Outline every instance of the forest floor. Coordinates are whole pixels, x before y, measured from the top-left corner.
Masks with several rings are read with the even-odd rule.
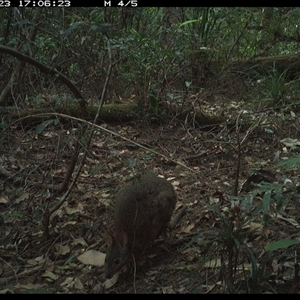
[[[276,166],[278,161],[295,156],[299,151],[300,110],[291,106],[287,109],[257,109],[254,105],[247,107],[251,99],[234,100],[233,94],[223,94],[221,102],[217,96],[201,102],[201,109],[208,113],[223,113],[233,125],[224,124],[215,128],[199,128],[190,120],[184,123],[174,119],[164,124],[150,125],[146,123],[104,125],[108,129],[171,158],[170,160],[123,140],[115,135],[100,131],[95,134],[85,164],[69,199],[51,216],[50,225],[51,238],[45,241],[42,221],[46,208],[55,205],[59,199],[51,197],[53,184],[61,184],[73,150],[69,144],[72,133],[72,127],[50,127],[38,134],[13,126],[3,139],[0,156],[2,169],[14,176],[9,180],[1,173],[0,216],[0,293],[234,293],[299,293],[299,245],[282,246],[272,252],[267,246],[274,242],[287,239],[300,240],[299,193],[288,188],[298,183],[299,175],[297,169],[283,170]],[[101,264],[93,254],[106,252],[105,230],[112,226],[114,195],[119,188],[127,184],[129,179],[135,175],[154,171],[174,184],[178,198],[175,214],[184,204],[188,208],[168,238],[160,238],[154,242],[137,265],[136,271],[119,277],[118,281],[105,289],[102,284],[106,281]],[[269,185],[267,191],[250,184],[267,181]],[[90,263],[77,257],[87,252],[91,254]],[[233,198],[235,184],[238,180],[238,198]]]

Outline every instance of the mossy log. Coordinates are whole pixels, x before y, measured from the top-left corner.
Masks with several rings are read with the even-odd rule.
[[[165,110],[161,109],[161,114],[155,115],[147,112],[143,116],[138,110],[138,106],[134,104],[107,104],[103,106],[98,119],[98,124],[104,123],[121,123],[141,121],[146,117],[149,121],[153,120],[157,122],[163,122],[172,116],[182,120],[188,119],[195,122],[193,123],[197,126],[207,126],[218,125],[224,122],[225,118],[221,116],[208,115],[200,111],[195,111],[194,107],[186,107],[179,114],[175,107],[168,107],[168,112],[166,115]],[[8,123],[14,122],[20,119],[20,123],[24,126],[33,126],[41,123],[41,118],[41,116],[36,116],[44,113],[63,114],[78,118],[82,118],[82,113],[77,105],[71,105],[67,107],[60,107],[60,106],[53,108],[34,109],[29,111],[17,112],[19,113],[14,112],[13,108],[9,109],[4,107],[0,107],[0,116],[6,119]],[[90,117],[89,121],[92,121],[97,112],[97,106],[87,107]],[[45,116],[42,119],[45,120],[51,117]],[[62,122],[66,122],[68,120],[61,120]]]

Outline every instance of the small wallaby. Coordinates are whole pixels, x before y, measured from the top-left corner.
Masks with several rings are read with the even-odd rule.
[[[110,278],[118,272],[122,272],[126,269],[128,265],[133,259],[136,261],[147,247],[166,229],[173,213],[177,200],[176,194],[173,185],[165,179],[149,174],[135,179],[117,193],[115,200],[114,229],[114,234],[107,232],[107,239],[109,246],[106,254],[105,265],[105,277]]]

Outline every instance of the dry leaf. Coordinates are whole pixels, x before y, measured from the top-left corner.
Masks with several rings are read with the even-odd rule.
[[[293,219],[289,218],[285,218],[281,216],[283,215],[278,214],[277,216],[278,218],[290,223],[292,225],[296,228],[299,228],[300,226],[298,222],[297,224],[297,221]]]
[[[107,279],[103,284],[104,288],[107,289],[111,288],[114,284],[115,285],[118,280],[119,276],[119,273],[116,273],[111,279]]]
[[[182,233],[190,233],[191,231],[195,226],[195,224],[191,224],[187,226],[180,231]]]
[[[56,248],[58,248],[58,252],[57,250],[56,254],[61,255],[65,255],[69,253],[70,253],[70,249],[69,246],[64,246],[60,245]]]
[[[29,193],[25,193],[16,199],[16,203],[19,203],[29,198]]]
[[[8,197],[5,195],[0,195],[0,203],[3,204],[7,204],[8,202]]]
[[[176,187],[180,185],[180,182],[178,181],[174,181],[173,180],[172,185]]]
[[[78,245],[78,244],[83,246],[87,246],[87,244],[85,240],[81,237],[80,238],[74,239],[71,244],[74,245]]]
[[[72,289],[74,288],[78,290],[82,290],[84,289],[84,285],[83,285],[81,280],[79,278],[75,277],[76,278],[72,277],[67,277],[64,282],[60,284],[60,286],[70,289],[70,288]]]
[[[218,197],[214,197],[210,196],[209,199],[209,203],[211,204],[215,204],[219,203],[220,199]]]
[[[0,290],[0,294],[9,294],[7,293],[11,294],[13,292],[9,289],[3,289],[5,290]]]
[[[105,258],[106,254],[103,253],[95,250],[89,250],[78,256],[78,259],[81,263],[89,265],[98,266],[100,267],[104,265]]]
[[[259,223],[251,222],[249,223],[244,226],[243,225],[243,229],[249,229],[251,231],[259,232],[260,230],[260,233],[263,229],[263,225]]]
[[[287,147],[292,147],[300,145],[300,142],[296,139],[286,138],[279,141],[284,144]]]
[[[64,282],[61,283],[60,286],[69,286],[70,284],[74,279],[74,277],[67,277]]]
[[[70,225],[74,225],[78,223],[75,221],[69,221],[65,223],[64,224],[62,227],[62,228],[66,227]]]
[[[266,237],[267,237],[271,234],[270,233],[269,227],[268,229],[265,225],[263,228],[263,231]]]
[[[78,290],[83,290],[84,289],[84,285],[83,285],[81,280],[79,278],[75,278],[74,281],[74,287]]]
[[[30,283],[26,284],[18,284],[13,287],[16,289],[21,289],[32,290],[41,288],[47,286],[46,284],[35,284]]]
[[[222,259],[213,259],[211,260],[210,260],[206,262],[205,263],[205,267],[208,268],[216,268],[220,267],[222,263],[221,260]]]
[[[75,207],[66,207],[66,211],[68,215],[74,214],[80,212],[84,211],[83,210],[83,205],[81,203],[77,203],[79,204]]]
[[[52,272],[46,271],[43,275],[42,273],[42,277],[45,277],[47,279],[51,279],[51,281],[54,280],[56,280],[60,277]]]
[[[42,263],[44,263],[45,259],[44,256],[40,256],[38,257],[37,257],[33,259],[27,260],[27,263],[30,265],[35,266],[33,265],[38,265]]]
[[[110,197],[111,194],[109,193],[103,193],[102,192],[101,197],[104,198]]]

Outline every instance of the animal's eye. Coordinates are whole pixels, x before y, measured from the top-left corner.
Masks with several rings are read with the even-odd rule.
[[[118,259],[117,257],[114,261],[114,264],[117,265],[120,263],[119,257]]]

